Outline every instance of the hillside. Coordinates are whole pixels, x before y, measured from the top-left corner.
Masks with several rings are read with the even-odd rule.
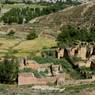
[[[15,22],[9,23],[4,23],[1,19],[0,26],[0,54],[1,60],[0,58],[1,63],[0,68],[0,77],[1,75],[0,83],[15,83],[14,85],[10,85],[0,84],[0,93],[3,95],[33,95],[44,95],[48,95],[47,93],[49,93],[49,95],[61,95],[64,93],[64,95],[90,95],[95,94],[95,70],[94,72],[95,66],[95,60],[94,62],[95,54],[95,49],[94,45],[87,43],[88,44],[84,43],[85,42],[89,40],[86,38],[90,38],[90,42],[95,41],[95,33],[92,31],[87,32],[87,29],[91,26],[95,26],[95,2],[87,2],[89,3],[84,3],[80,5],[71,5],[67,7],[63,10],[57,11],[56,12],[52,11],[49,15],[45,14],[39,16],[34,19],[33,18],[29,19],[29,22],[23,22],[19,24]],[[68,48],[58,48],[57,50],[57,41],[61,41],[59,40],[56,41],[56,37],[58,38],[58,37],[62,40],[61,45],[66,41],[68,43],[72,44],[72,42],[83,41],[83,42],[78,45],[74,45],[74,48],[72,45]],[[17,4],[6,4],[2,7],[4,12],[3,14],[1,10],[1,16],[12,8],[21,8],[29,6],[25,4],[20,4],[23,6],[21,6]],[[73,28],[68,27],[67,31],[65,33],[65,31],[57,37],[57,34],[60,33],[60,28],[65,25],[69,25],[68,24],[77,26],[82,27],[86,27],[85,31],[81,32],[79,29]],[[38,86],[41,85],[34,81],[36,80],[39,82],[44,82],[41,84],[44,85],[49,85],[49,90],[46,86],[46,90],[40,90],[45,88],[45,86]],[[29,7],[32,7],[36,9],[37,5],[32,6],[31,3]],[[31,84],[31,81],[37,83],[37,90],[35,84]],[[56,88],[57,87],[59,89],[52,91],[52,87]],[[24,86],[23,86],[25,82],[29,84],[30,85]],[[14,15],[17,11],[11,11]],[[36,68],[36,64],[37,65],[37,69],[32,69],[33,67]],[[12,76],[16,76],[11,79],[9,78]],[[30,17],[32,17],[32,15],[26,14]],[[22,82],[22,86],[19,85],[20,82]],[[13,65],[9,64],[5,64],[8,63],[12,63]],[[41,7],[41,8],[46,6],[38,6]],[[14,57],[17,57],[17,61],[15,60],[16,58]],[[63,36],[62,35],[66,34],[67,35]],[[83,39],[81,41],[81,38],[85,38]],[[18,85],[17,87],[17,83],[18,81]],[[20,12],[17,13],[20,14]],[[5,17],[8,18],[8,16]],[[51,79],[54,78],[54,80]],[[40,87],[41,89],[38,88]]]
[[[31,49],[32,47],[36,49],[34,50],[37,51],[38,51],[42,49],[44,47],[48,47],[55,46],[56,42],[55,44],[55,39],[54,39],[60,31],[59,31],[61,26],[68,24],[72,24],[83,27],[84,26],[89,27],[91,25],[95,25],[95,5],[94,1],[93,3],[82,4],[77,6],[72,6],[65,9],[61,11],[55,13],[51,13],[51,14],[39,17],[36,18],[32,20],[27,24],[11,24],[13,25],[1,24],[0,27],[0,37],[5,37],[3,36],[11,30],[13,30],[17,33],[14,34],[19,38],[22,38],[18,40],[19,39],[15,39],[14,38],[14,42],[12,41],[13,39],[9,40],[6,42],[6,38],[3,38],[3,42],[2,41],[2,39],[0,43],[4,43],[3,44],[1,48],[2,48],[0,52],[6,52],[7,49],[11,47],[13,47],[13,49],[22,50],[22,52],[26,54],[26,53],[31,51],[35,51]],[[23,41],[23,38],[26,38],[27,34],[32,31],[35,31],[38,35],[38,39],[37,39],[33,41]],[[43,44],[39,44],[37,43],[41,43],[42,40],[42,43],[45,43]],[[13,46],[15,46],[15,44],[18,45],[14,48]],[[10,42],[11,44],[7,44],[7,42],[9,43]],[[17,43],[22,42],[19,44]],[[23,46],[25,45],[26,47]],[[48,44],[49,43],[51,44]],[[39,48],[40,46],[40,49]]]
[[[11,28],[15,29],[16,30],[18,34],[22,32],[24,33],[27,32],[34,30],[38,32],[41,35],[39,36],[44,35],[45,37],[45,35],[50,37],[53,36],[55,37],[57,32],[59,31],[60,27],[62,27],[64,25],[69,24],[73,24],[79,26],[84,26],[89,27],[91,25],[95,25],[95,2],[90,3],[92,2],[84,4],[83,4],[76,6],[72,6],[65,9],[61,11],[47,15],[36,18],[30,21],[30,23],[21,25],[14,24],[12,25],[1,25],[0,27],[0,31],[2,31],[6,32]]]
[[[89,27],[90,25],[94,25],[95,23],[95,4],[94,2],[92,3],[84,4],[77,6],[72,6],[62,11],[48,15],[48,16],[41,17],[36,20],[32,25],[36,26],[40,26],[40,29],[44,29],[46,27],[48,27],[49,31],[50,29],[54,31],[52,32],[57,32],[60,28],[62,25],[71,24],[73,24],[79,26],[84,26]],[[41,27],[42,25],[42,28]]]

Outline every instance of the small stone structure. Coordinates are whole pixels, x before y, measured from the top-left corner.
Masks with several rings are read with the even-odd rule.
[[[87,47],[87,43],[80,43],[78,44],[73,46],[69,48],[59,48],[55,51],[57,51],[57,57],[58,59],[68,56],[75,56],[79,57],[83,60],[85,60],[87,56],[87,51],[88,51]],[[90,56],[90,55],[92,52],[92,47],[89,48],[91,48],[89,56]],[[94,52],[93,51],[93,53],[94,53]]]
[[[28,60],[24,58],[20,61],[22,62],[19,64],[19,70],[21,70],[25,68],[29,68],[35,70],[37,70],[39,68],[39,64],[35,61],[31,60]]]
[[[92,55],[95,55],[95,46],[94,44],[93,49]]]
[[[79,57],[83,60],[87,59],[86,58],[86,53],[87,51],[86,46],[82,46],[84,47],[80,47],[80,48],[77,55]]]
[[[49,66],[51,65],[49,64],[40,64],[38,69],[36,70],[39,72],[46,72],[47,77],[48,76],[52,76]]]
[[[71,47],[70,52],[70,56],[75,56],[79,57],[83,60],[87,59],[86,58],[86,56],[87,50],[86,45],[81,43],[82,44],[76,45],[73,47]]]
[[[71,48],[70,52],[70,56],[75,56],[75,55],[77,52],[77,48]]]
[[[89,43],[81,43],[78,45],[73,46],[75,47],[71,47],[70,52],[70,56],[75,56],[79,57],[83,60],[89,59],[91,57],[95,55],[95,45],[89,44],[91,43],[87,44]]]
[[[4,60],[4,58],[2,56],[0,59],[0,62],[3,62]]]
[[[64,49],[62,48],[58,48],[57,51],[57,58],[59,59],[64,57]]]
[[[29,68],[33,70],[37,70],[39,72],[47,72],[48,75],[51,75],[51,73],[54,75],[56,75],[63,71],[62,66],[60,65],[54,65],[53,63],[39,64],[35,61],[33,60],[23,59],[23,60],[19,65],[19,69],[21,70],[25,68]]]
[[[59,48],[56,50],[57,54],[57,58],[59,59],[64,57],[68,55],[69,56],[75,56],[79,57],[83,60],[87,60],[85,59],[92,57],[90,56],[95,55],[95,45],[88,43],[90,44],[83,42],[80,43],[75,45],[69,48]]]
[[[78,68],[83,68],[81,67],[90,68],[91,66],[91,61],[87,60],[89,61],[80,61],[75,63],[74,65],[78,66]]]
[[[95,75],[92,75],[92,80],[95,81]]]
[[[91,60],[91,66],[89,66],[93,69],[95,69],[95,58],[92,62]]]
[[[62,66],[61,65],[57,65],[46,63],[48,64],[45,64],[39,65],[38,72],[42,71],[43,72],[47,72],[47,76],[56,76],[60,74],[62,72],[63,72]]]

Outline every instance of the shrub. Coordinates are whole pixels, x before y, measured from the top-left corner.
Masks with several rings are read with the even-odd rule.
[[[9,84],[16,82],[17,82],[18,74],[18,65],[16,60],[8,60],[8,58],[5,58],[3,62],[1,63],[0,64],[0,82],[3,83],[11,83]]]
[[[15,33],[14,30],[10,30],[8,34],[6,35],[10,36],[14,36]]]
[[[95,27],[90,28],[89,30],[85,27],[84,27],[80,29],[79,30],[77,26],[68,25],[61,28],[61,30],[63,32],[59,33],[58,37],[57,35],[58,46],[62,46],[60,47],[64,46],[63,47],[72,45],[74,43],[77,41],[80,41],[91,42],[95,41],[94,36],[95,38]]]
[[[26,40],[27,39],[28,40],[32,40],[38,37],[36,33],[34,32],[30,32],[27,36]]]

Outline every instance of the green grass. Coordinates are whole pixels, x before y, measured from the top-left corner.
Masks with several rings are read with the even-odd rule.
[[[40,38],[37,38],[33,40],[28,40],[24,41],[19,45],[16,47],[14,48],[17,49],[21,49],[23,51],[28,51],[26,50],[30,51],[28,50],[33,51],[40,50],[44,47],[51,47],[55,45],[56,45],[56,44],[55,40],[47,38],[42,37],[38,37]]]
[[[22,56],[32,53],[38,53],[39,55],[40,50],[43,50],[41,49],[45,47],[48,48],[56,45],[55,39],[51,39],[43,37],[39,37],[33,40],[28,40],[22,41],[19,39],[12,39],[0,38],[0,44],[1,42],[0,50],[1,54],[6,53],[9,49],[13,50],[11,49],[18,51],[16,54],[18,56]]]

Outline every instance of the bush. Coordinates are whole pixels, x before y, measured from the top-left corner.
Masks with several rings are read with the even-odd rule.
[[[18,65],[16,60],[8,60],[8,58],[5,58],[3,62],[1,63],[0,64],[0,82],[3,83],[11,83],[9,84],[17,82],[18,74]]]
[[[14,36],[15,32],[12,30],[6,35],[10,36]]]
[[[36,33],[34,32],[30,32],[27,36],[26,40],[27,39],[28,40],[32,40],[38,37]]]
[[[61,28],[61,32],[62,31],[57,37],[58,45],[64,45],[64,46],[72,44],[74,41],[78,40],[79,37],[77,28],[75,26],[67,25],[69,26],[65,26]]]
[[[77,26],[73,26],[70,25],[66,26],[65,26],[61,28],[61,32],[62,31],[57,37],[58,45],[59,46],[63,47],[62,46],[64,47],[69,46],[76,42],[76,41],[80,41],[91,42],[95,41],[95,27],[90,28],[89,30],[85,27],[79,29]]]

